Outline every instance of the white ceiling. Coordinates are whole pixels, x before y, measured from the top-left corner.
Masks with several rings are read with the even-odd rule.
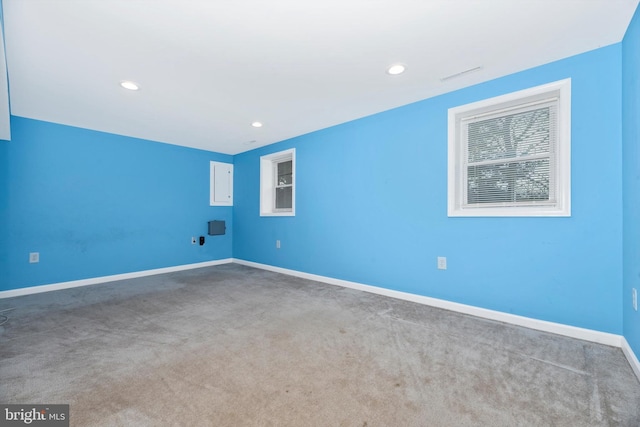
[[[3,0],[5,36],[11,110],[13,115],[230,154],[234,154],[372,114],[620,41],[638,4],[638,0],[66,0]],[[386,74],[385,69],[396,61],[407,65],[407,71],[398,77]],[[136,93],[120,88],[121,80],[134,80],[142,86]],[[442,82],[441,78],[479,66],[483,69]],[[257,130],[250,124],[257,120],[265,124]]]

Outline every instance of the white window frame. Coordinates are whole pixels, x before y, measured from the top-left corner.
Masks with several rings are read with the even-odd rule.
[[[571,79],[563,80],[449,109],[448,114],[448,217],[514,217],[523,216],[532,217],[543,216],[566,217],[571,216],[571,171],[570,150],[571,140]],[[553,150],[550,173],[550,192],[553,196],[554,201],[521,203],[499,203],[487,205],[466,203],[467,181],[467,160],[466,122],[475,117],[505,112],[528,105],[557,99],[557,121],[556,125],[557,137]]]
[[[295,216],[295,201],[296,173],[295,148],[282,151],[260,157],[260,216]],[[277,164],[287,161],[292,161],[292,205],[291,209],[276,209],[275,201],[277,184]]]

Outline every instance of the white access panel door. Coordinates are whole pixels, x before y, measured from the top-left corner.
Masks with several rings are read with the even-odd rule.
[[[233,164],[210,161],[210,206],[233,206]]]

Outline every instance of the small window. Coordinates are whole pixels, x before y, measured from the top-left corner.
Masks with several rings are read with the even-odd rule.
[[[449,145],[448,216],[570,216],[570,79],[455,108],[449,109]]]
[[[285,160],[278,162],[274,162],[275,165],[274,170],[276,174],[275,197],[275,211],[291,211],[292,207],[293,181],[292,166],[293,160]]]
[[[261,175],[261,189],[260,212],[261,216],[291,216],[295,215],[295,149],[284,151],[261,157],[260,161]]]

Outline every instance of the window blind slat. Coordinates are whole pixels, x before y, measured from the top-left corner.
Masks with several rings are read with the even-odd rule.
[[[543,153],[551,153],[551,139],[555,131],[555,116],[550,106],[534,110],[516,113],[469,123],[467,129],[467,160],[469,164],[489,160],[508,159]]]
[[[469,204],[477,204],[511,202],[550,201],[550,159],[540,159],[535,161],[502,163],[495,165],[469,166],[467,170],[467,200]]]

